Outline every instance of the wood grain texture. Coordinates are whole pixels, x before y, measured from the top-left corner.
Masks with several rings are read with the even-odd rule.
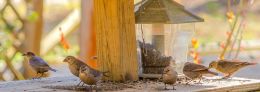
[[[98,64],[100,65],[100,69],[104,71],[109,71],[111,76],[107,79],[110,80],[120,81],[129,80],[137,80],[138,78],[137,54],[136,49],[136,43],[134,13],[134,1],[132,0],[94,0],[94,17],[95,15],[94,21],[96,33],[97,47]]]

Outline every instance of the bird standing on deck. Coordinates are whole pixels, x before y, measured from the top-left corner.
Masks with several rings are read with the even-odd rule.
[[[214,68],[218,71],[225,74],[225,75],[227,75],[222,78],[224,79],[228,78],[237,71],[242,68],[250,65],[254,65],[258,63],[243,62],[239,60],[219,60],[217,61],[213,61],[209,64],[209,68]]]
[[[67,62],[69,67],[70,72],[74,75],[74,76],[79,77],[80,69],[80,67],[86,67],[87,65],[82,61],[73,56],[67,56],[63,61],[63,62]],[[79,86],[80,85],[82,81],[80,81],[77,85]]]
[[[108,72],[103,72],[87,67],[82,67],[81,66],[80,71],[79,77],[81,81],[88,85],[90,85],[90,86],[92,90],[92,85],[96,85],[98,81],[99,82],[103,76],[108,77],[108,76],[104,74]]]
[[[209,68],[205,67],[205,66],[189,62],[186,62],[184,66],[183,71],[184,75],[190,79],[192,80],[190,81],[197,79],[199,79],[199,84],[201,80],[201,79],[204,74],[207,74],[218,75],[218,74],[209,70]],[[187,85],[189,82],[191,81],[187,82]]]
[[[79,77],[80,71],[80,69],[81,67],[86,68],[90,71],[92,71],[90,72],[96,76],[100,71],[97,70],[92,68],[86,64],[82,61],[73,56],[67,56],[63,61],[63,62],[67,62],[69,66],[69,69],[72,74],[77,77]],[[79,86],[80,85],[82,81],[79,81],[81,82],[77,85]],[[94,57],[93,59],[95,59]]]
[[[167,89],[166,86],[168,84],[172,85],[173,86],[173,90],[175,90],[174,85],[175,84],[177,80],[177,74],[178,76],[177,72],[172,68],[174,67],[168,66],[164,68],[162,75],[162,81],[164,82],[165,86],[165,91]]]
[[[37,73],[36,77],[38,78],[42,77],[45,72],[49,72],[47,71],[50,70],[56,72],[56,70],[52,68],[41,58],[37,56],[32,52],[29,52],[25,53],[22,55],[28,57],[30,66],[34,69]],[[41,76],[37,77],[37,76],[40,72]]]

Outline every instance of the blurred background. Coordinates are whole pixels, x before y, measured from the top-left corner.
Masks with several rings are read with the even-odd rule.
[[[50,76],[62,76],[66,74],[70,74],[62,61],[66,55],[72,55],[78,56],[85,49],[80,45],[84,39],[80,38],[83,33],[80,30],[81,19],[85,16],[80,16],[82,12],[82,9],[87,9],[81,5],[88,5],[80,3],[85,0],[1,0],[0,3],[0,81],[21,80],[33,77],[35,74],[28,65],[24,57],[22,57],[22,53],[28,51],[32,51],[43,58],[52,66],[59,69],[57,73],[50,74]],[[231,16],[227,14],[231,11],[234,13],[234,16],[243,16],[236,22],[244,26],[235,30],[242,30],[244,32],[238,31],[239,35],[237,41],[241,43],[238,58],[247,61],[257,61],[260,47],[259,40],[260,35],[259,28],[260,20],[258,16],[260,15],[260,2],[257,0],[248,0],[246,7],[241,7],[240,2],[244,0],[230,0],[232,4],[228,4],[227,0],[174,0],[185,6],[185,8],[194,14],[204,18],[204,22],[195,23],[195,32],[193,40],[197,42],[199,46],[196,47],[201,63],[207,65],[210,60],[218,59],[220,54],[224,48],[224,44],[229,36],[232,26],[229,20]],[[259,65],[244,69],[235,75],[236,76],[252,78],[260,78],[260,74],[255,73],[260,69]],[[63,36],[60,35],[63,34],[69,45],[69,49],[64,49],[64,45],[60,40]],[[225,58],[230,58],[228,50]],[[234,57],[237,49],[231,53]],[[193,60],[192,54],[188,59]],[[239,13],[245,8],[244,13]],[[135,3],[139,2],[141,0],[135,0]]]

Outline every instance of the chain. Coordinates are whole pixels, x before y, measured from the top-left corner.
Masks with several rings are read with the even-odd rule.
[[[143,28],[143,24],[141,24],[141,30],[143,43],[142,44],[142,49],[143,47],[142,52],[146,58],[147,54],[147,49],[145,47],[145,41]],[[140,8],[141,10],[140,11],[141,13],[140,13],[142,17],[142,12],[143,12],[144,8],[143,6],[144,0],[142,0],[141,3],[141,7]]]

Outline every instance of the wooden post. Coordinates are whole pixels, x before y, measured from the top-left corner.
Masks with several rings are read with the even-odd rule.
[[[97,68],[97,62],[94,60],[89,58],[96,56],[96,36],[95,31],[93,25],[93,17],[94,19],[93,12],[93,0],[81,0],[81,21],[79,38],[80,44],[80,58],[83,58],[88,65],[94,67],[92,68]]]
[[[138,78],[137,52],[136,43],[135,25],[134,16],[134,0],[94,0],[94,12],[95,20],[94,20],[97,39],[97,48],[98,64],[101,65],[100,68],[101,70],[110,72],[110,77],[107,79],[116,81],[133,80],[137,80]]]
[[[42,17],[43,9],[43,0],[32,0],[27,2],[27,14],[29,14],[33,11],[37,13],[37,19],[32,21],[33,20],[29,20],[25,19],[24,24],[25,22],[24,28],[26,36],[25,40],[23,44],[24,48],[23,49],[24,52],[31,51],[38,55],[40,54],[40,46],[42,34],[43,26],[43,15]],[[27,61],[24,61],[23,66],[24,64],[25,69],[24,74],[25,72],[25,77],[30,78],[34,76],[35,76],[36,73],[32,71],[32,70]]]

